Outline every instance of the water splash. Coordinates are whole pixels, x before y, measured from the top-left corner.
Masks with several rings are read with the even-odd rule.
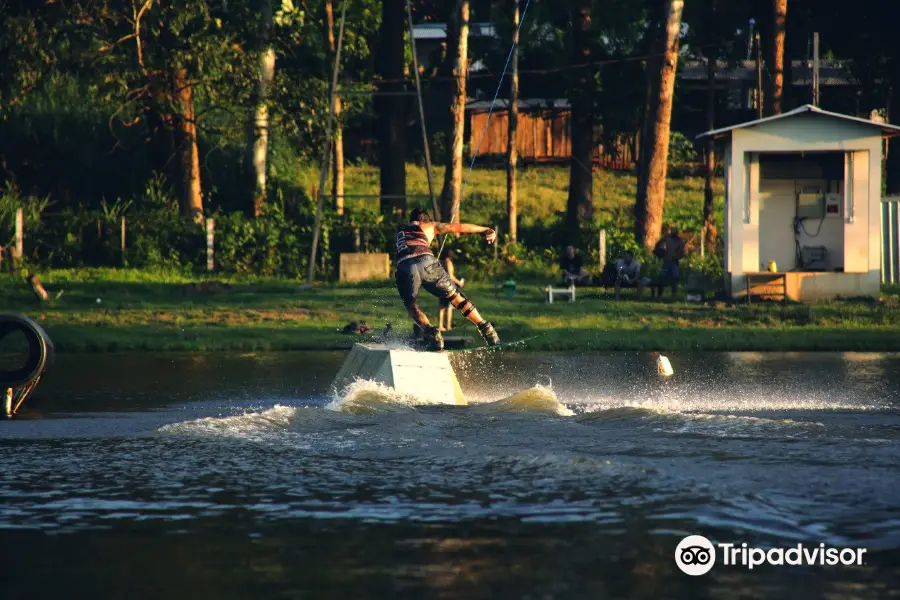
[[[385,412],[411,410],[417,405],[426,404],[432,404],[413,395],[400,392],[393,388],[382,383],[369,380],[359,379],[352,383],[344,390],[334,396],[332,400],[325,408],[332,411],[353,414],[375,414]]]
[[[551,388],[540,385],[522,390],[500,400],[473,405],[472,411],[481,412],[520,412],[554,414],[560,416],[574,416],[574,412],[563,404]]]
[[[262,434],[283,431],[290,426],[297,414],[298,408],[277,404],[271,408],[261,411],[248,411],[241,414],[225,417],[208,417],[165,425],[157,431],[162,434],[182,435],[188,433],[195,435],[229,436],[247,438]]]

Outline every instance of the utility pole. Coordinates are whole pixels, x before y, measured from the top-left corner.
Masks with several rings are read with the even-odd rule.
[[[754,33],[755,19],[751,18],[749,21],[749,30],[748,34],[746,59],[749,63],[752,57],[752,55],[754,40]],[[753,92],[750,90],[747,91],[747,106],[748,108],[752,107],[752,100]]]
[[[819,105],[819,91],[820,93],[819,82],[820,77],[819,74],[819,33],[815,31],[813,39],[813,70],[812,93],[813,94],[812,103],[815,107]]]
[[[756,47],[756,60],[757,82],[757,108],[758,118],[763,118],[763,88],[762,77],[761,50],[760,37],[758,31],[755,35]]]

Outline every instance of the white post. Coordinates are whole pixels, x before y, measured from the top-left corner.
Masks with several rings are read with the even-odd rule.
[[[4,412],[6,417],[11,417],[13,410],[12,404],[13,398],[13,388],[6,388],[4,395]]]
[[[600,275],[605,268],[606,260],[606,233],[605,229],[601,229],[599,235],[599,259]]]
[[[498,259],[498,254],[500,242],[500,235],[499,228],[494,224],[492,227],[496,233],[497,237],[494,243],[494,261],[496,262]]]
[[[16,213],[15,234],[15,253],[16,262],[20,261],[24,254],[24,217],[22,208],[18,208]]]
[[[120,232],[121,252],[121,258],[123,267],[126,261],[125,259],[126,247],[126,219],[124,215],[121,218]]]
[[[206,223],[207,245],[207,271],[214,271],[214,218],[207,218]]]

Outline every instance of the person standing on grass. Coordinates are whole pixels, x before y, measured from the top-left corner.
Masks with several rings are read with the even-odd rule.
[[[662,259],[662,268],[657,287],[659,297],[662,298],[662,293],[666,283],[670,283],[673,299],[677,294],[679,271],[679,261],[685,256],[685,243],[679,236],[679,231],[677,227],[672,227],[667,235],[660,239],[657,243],[654,249],[654,254]]]
[[[417,304],[417,297],[421,287],[433,295],[448,302],[477,327],[481,335],[489,345],[499,344],[500,340],[492,324],[483,318],[475,307],[462,293],[432,253],[430,247],[435,235],[456,234],[483,234],[488,244],[494,243],[497,236],[493,229],[478,225],[458,223],[435,223],[425,209],[419,207],[410,212],[410,221],[398,230],[396,238],[396,285],[405,307],[417,326],[422,329],[430,349],[438,351],[443,350],[443,338],[439,329],[433,326]]]
[[[452,331],[452,306],[447,298],[440,298],[439,305],[438,327],[439,331]],[[452,249],[448,249],[441,263],[444,269],[453,283],[461,289],[464,285],[464,279],[457,279],[455,276],[455,269],[453,261],[455,257],[455,253]]]

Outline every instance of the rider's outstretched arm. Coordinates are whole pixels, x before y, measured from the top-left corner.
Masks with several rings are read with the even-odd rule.
[[[463,223],[436,223],[435,227],[436,233],[441,235],[449,233],[460,234],[473,234],[486,233],[492,231],[492,229],[488,227],[473,224]]]

